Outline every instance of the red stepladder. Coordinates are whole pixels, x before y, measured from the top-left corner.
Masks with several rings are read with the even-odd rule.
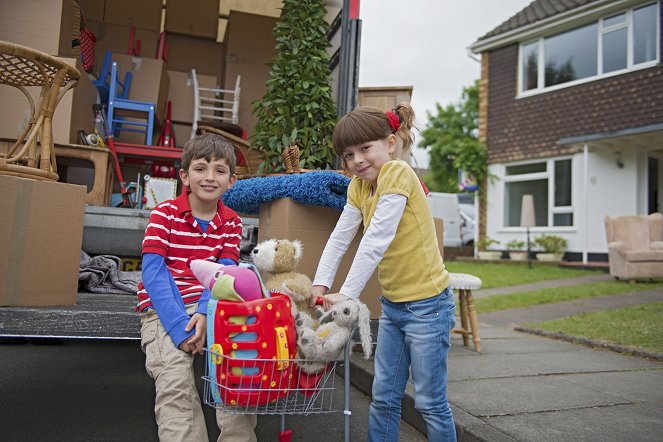
[[[164,147],[175,147],[176,143],[175,136],[172,128],[171,115],[171,110],[172,102],[168,100],[166,117],[165,121],[164,126],[161,131],[160,135],[157,141],[157,146]]]

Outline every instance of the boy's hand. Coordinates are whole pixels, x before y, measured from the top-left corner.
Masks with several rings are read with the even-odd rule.
[[[206,327],[206,316],[199,313],[195,313],[185,327],[185,331],[189,331],[195,328],[195,332],[193,336],[181,344],[179,346],[185,345],[189,347],[189,352],[202,354],[205,341]],[[188,351],[183,348],[180,348],[184,351]]]
[[[312,286],[311,292],[311,296],[309,299],[309,307],[312,309],[316,307],[316,300],[319,298],[323,298],[327,290],[328,289],[324,286],[320,285],[314,285],[316,286]]]

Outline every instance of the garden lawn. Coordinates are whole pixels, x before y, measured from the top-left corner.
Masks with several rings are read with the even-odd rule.
[[[523,324],[527,327],[592,339],[598,339],[621,345],[633,347],[663,354],[663,301],[598,312],[584,313],[561,319],[536,323]]]
[[[454,273],[467,273],[478,277],[482,279],[482,288],[491,288],[530,283],[547,280],[569,278],[604,273],[599,270],[585,270],[562,268],[557,266],[547,265],[537,265],[534,262],[532,269],[528,268],[526,263],[520,264],[483,263],[452,261],[449,261],[444,263],[448,271]]]
[[[487,313],[501,310],[562,302],[582,298],[637,292],[663,286],[663,283],[636,283],[632,284],[624,281],[602,281],[573,286],[556,288],[552,288],[502,295],[495,295],[484,298],[475,299],[475,305],[478,313]]]

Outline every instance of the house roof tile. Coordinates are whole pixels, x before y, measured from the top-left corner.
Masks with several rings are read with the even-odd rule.
[[[522,10],[483,36],[478,39],[480,41],[543,20],[584,5],[598,1],[599,0],[536,0],[531,3]]]

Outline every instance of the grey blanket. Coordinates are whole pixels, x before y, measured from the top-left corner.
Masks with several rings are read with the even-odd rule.
[[[99,255],[91,258],[87,253],[81,250],[81,255],[79,269],[79,287],[93,293],[136,294],[138,285],[141,279],[141,272],[126,272],[120,270],[120,258],[112,255]]]

